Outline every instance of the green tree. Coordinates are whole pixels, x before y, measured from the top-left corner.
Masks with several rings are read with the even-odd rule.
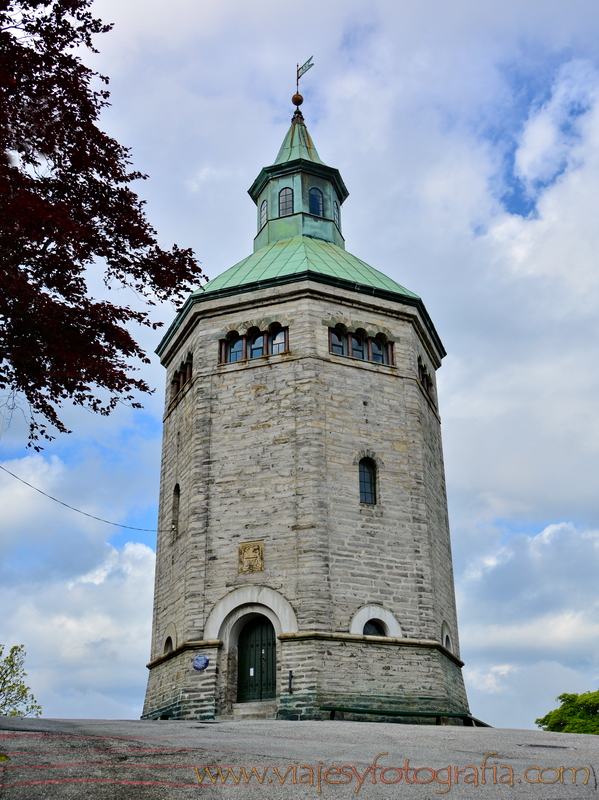
[[[16,645],[11,648],[7,656],[3,657],[4,645],[0,644],[0,715],[9,716],[41,716],[41,707],[36,701],[29,688],[24,682],[26,675],[24,668],[25,656],[24,645]]]
[[[547,713],[544,717],[535,720],[536,725],[546,731],[592,734],[599,734],[599,691],[579,694],[572,694],[564,693],[556,698],[562,703],[560,707]]]

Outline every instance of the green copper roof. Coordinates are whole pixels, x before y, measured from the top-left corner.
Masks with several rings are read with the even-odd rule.
[[[445,351],[421,299],[415,294],[345,250],[340,224],[339,207],[349,194],[338,170],[324,164],[318,154],[306,127],[301,112],[297,109],[274,164],[262,169],[249,191],[251,197],[259,207],[257,236],[254,241],[255,252],[191,294],[156,350],[161,355],[193,306],[212,299],[240,295],[245,292],[274,289],[279,286],[310,280],[334,287],[416,307],[442,358]],[[282,213],[279,198],[283,189],[292,190],[292,208]],[[310,193],[313,186],[319,189],[324,202],[316,212],[310,203]]]
[[[312,273],[317,281],[319,275],[326,276],[361,287],[366,291],[376,289],[418,299],[417,295],[411,292],[385,275],[339,247],[329,242],[304,236],[297,236],[290,239],[270,243],[207,283],[204,288],[195,291],[192,297],[199,297],[217,291],[237,288],[241,291],[248,285],[301,274]]]
[[[324,164],[318,154],[306,127],[300,111],[295,112],[290,128],[283,142],[274,164],[276,165],[281,164],[298,159],[305,159],[320,164]]]

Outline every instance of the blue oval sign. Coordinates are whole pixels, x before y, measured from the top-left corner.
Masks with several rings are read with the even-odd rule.
[[[209,664],[209,659],[204,655],[197,655],[193,660],[192,665],[195,670],[200,671],[205,670]]]

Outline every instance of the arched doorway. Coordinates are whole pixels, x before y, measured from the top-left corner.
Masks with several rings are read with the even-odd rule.
[[[265,616],[257,616],[246,623],[239,634],[238,643],[238,679],[237,702],[247,702],[274,699],[276,695],[276,658],[275,633],[272,623]]]

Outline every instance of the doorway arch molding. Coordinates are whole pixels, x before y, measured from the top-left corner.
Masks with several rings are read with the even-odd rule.
[[[268,587],[256,585],[238,588],[228,594],[215,604],[207,620],[204,632],[204,639],[226,639],[225,629],[249,613],[260,613],[267,617],[272,623],[277,636],[283,633],[293,633],[298,632],[297,618],[291,604],[279,593]]]

